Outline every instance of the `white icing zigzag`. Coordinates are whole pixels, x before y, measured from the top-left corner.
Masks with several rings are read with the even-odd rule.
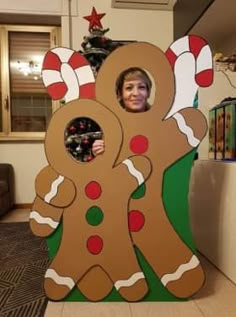
[[[70,289],[74,289],[72,288],[76,285],[75,284],[72,278],[68,277],[63,277],[58,274],[54,269],[49,269],[46,271],[45,278],[49,278],[53,280],[56,284],[66,286]]]
[[[53,229],[57,228],[57,227],[59,223],[59,222],[54,221],[52,218],[48,217],[44,217],[40,215],[37,211],[31,211],[29,219],[34,219],[37,223],[41,224],[45,224],[53,228]]]
[[[173,281],[175,281],[181,278],[181,277],[184,273],[193,269],[197,267],[200,263],[198,259],[195,255],[193,255],[189,262],[184,264],[181,264],[174,273],[165,274],[161,279],[162,284],[165,286],[170,282]]]
[[[136,273],[135,273],[129,278],[125,280],[118,280],[114,285],[117,290],[118,290],[122,287],[129,287],[135,284],[138,280],[146,278],[145,277],[143,273],[144,272],[138,272]]]
[[[179,128],[182,133],[186,135],[188,142],[192,147],[197,147],[200,142],[200,140],[195,137],[193,132],[192,128],[191,128],[187,125],[185,120],[183,116],[179,113],[177,113],[173,115],[173,117],[176,121]]]
[[[126,165],[128,168],[130,174],[134,176],[137,180],[139,185],[140,185],[144,182],[144,178],[141,172],[137,170],[133,164],[133,162],[129,159],[127,159],[122,162],[122,163]]]
[[[57,195],[57,191],[60,184],[64,181],[64,177],[60,175],[59,175],[57,179],[53,181],[52,185],[51,183],[51,188],[49,192],[45,195],[44,201],[47,203],[51,203],[49,202]]]

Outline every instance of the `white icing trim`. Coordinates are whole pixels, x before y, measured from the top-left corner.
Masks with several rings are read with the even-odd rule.
[[[59,175],[56,180],[55,180],[52,182],[50,191],[45,195],[44,200],[46,203],[50,203],[51,200],[57,195],[57,191],[60,184],[64,181],[64,177],[60,175]]]
[[[44,217],[40,215],[37,211],[31,211],[29,218],[32,219],[34,219],[37,223],[41,224],[45,224],[53,228],[53,229],[57,228],[57,227],[59,223],[59,222],[53,220],[52,218],[48,217]]]
[[[146,278],[145,277],[143,273],[144,272],[138,272],[136,273],[135,273],[129,278],[125,280],[118,280],[114,285],[117,290],[118,290],[122,287],[129,287],[135,284],[138,280]]]
[[[72,278],[68,277],[63,277],[58,274],[54,269],[49,269],[46,271],[45,278],[49,278],[53,280],[56,284],[66,286],[70,289],[74,289],[73,288],[75,285],[75,283]]]
[[[199,145],[200,141],[200,140],[195,137],[192,128],[191,128],[187,125],[185,120],[183,116],[179,113],[177,113],[172,116],[176,121],[179,128],[182,133],[186,135],[188,142],[192,147],[196,147]]]
[[[124,164],[128,167],[129,173],[137,179],[139,185],[140,185],[144,182],[144,178],[142,173],[136,169],[134,165],[133,166],[133,162],[129,159],[127,159],[122,162]]]
[[[197,267],[200,263],[196,255],[193,255],[189,262],[180,265],[174,273],[166,274],[162,276],[161,280],[162,283],[165,287],[169,282],[174,281],[175,281],[181,278],[181,277],[184,273],[193,269]]]

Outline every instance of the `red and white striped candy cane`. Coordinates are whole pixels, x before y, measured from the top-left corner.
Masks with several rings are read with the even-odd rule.
[[[211,85],[213,81],[213,62],[211,50],[207,42],[199,36],[192,35],[188,35],[173,42],[165,53],[174,71],[176,87],[175,99],[169,112],[166,118],[170,117],[175,113],[184,108],[193,106],[195,96],[199,87],[207,87]]]
[[[77,99],[81,98],[85,98],[94,99],[95,95],[95,80],[93,72],[91,67],[87,59],[81,54],[75,51],[68,48],[61,47],[57,47],[47,52],[44,58],[42,69],[42,74],[43,82],[46,88],[48,93],[53,100],[58,100],[64,98],[65,102],[68,102]]]

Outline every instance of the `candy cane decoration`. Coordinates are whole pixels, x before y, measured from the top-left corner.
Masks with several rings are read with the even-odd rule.
[[[93,72],[91,67],[89,63],[85,57],[81,54],[75,51],[68,48],[61,47],[57,47],[47,52],[44,59],[42,69],[42,74],[43,82],[46,88],[48,93],[53,100],[58,100],[64,98],[66,103],[73,100],[80,98],[88,98],[93,99],[95,96],[95,80]]]
[[[174,101],[170,110],[166,118],[170,117],[175,113],[184,108],[193,106],[194,99],[198,89],[198,87],[207,87],[211,85],[213,81],[213,67],[212,54],[209,46],[205,40],[200,37],[194,35],[190,35],[179,39],[171,44],[165,53],[174,71],[176,86],[176,92]]]

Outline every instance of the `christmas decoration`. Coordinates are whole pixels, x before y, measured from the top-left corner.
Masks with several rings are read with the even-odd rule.
[[[89,62],[91,66],[95,76],[96,76],[99,69],[101,65],[110,52],[113,50],[112,41],[113,40],[111,40],[105,36],[105,33],[109,31],[109,29],[90,29],[90,33],[89,36],[85,36],[84,39],[83,43],[81,45],[83,49],[82,54],[86,57]]]
[[[95,27],[102,28],[102,25],[100,20],[105,16],[105,13],[98,14],[95,8],[93,6],[92,12],[90,16],[86,16],[82,18],[87,19],[85,20],[89,21],[89,30],[93,29]]]
[[[105,13],[98,14],[93,6],[92,12],[90,16],[83,17],[90,22],[88,30],[89,30],[89,36],[84,36],[82,45],[83,51],[79,51],[87,58],[91,66],[95,76],[96,76],[99,69],[101,65],[107,56],[116,48],[121,45],[121,43],[112,41],[112,40],[104,35],[109,31],[109,28],[104,29],[100,21],[105,14]]]
[[[215,62],[215,67],[216,71],[228,71],[235,72],[236,70],[236,51],[231,54],[232,55],[226,56],[225,56],[221,53],[215,53],[214,58],[213,58]]]

